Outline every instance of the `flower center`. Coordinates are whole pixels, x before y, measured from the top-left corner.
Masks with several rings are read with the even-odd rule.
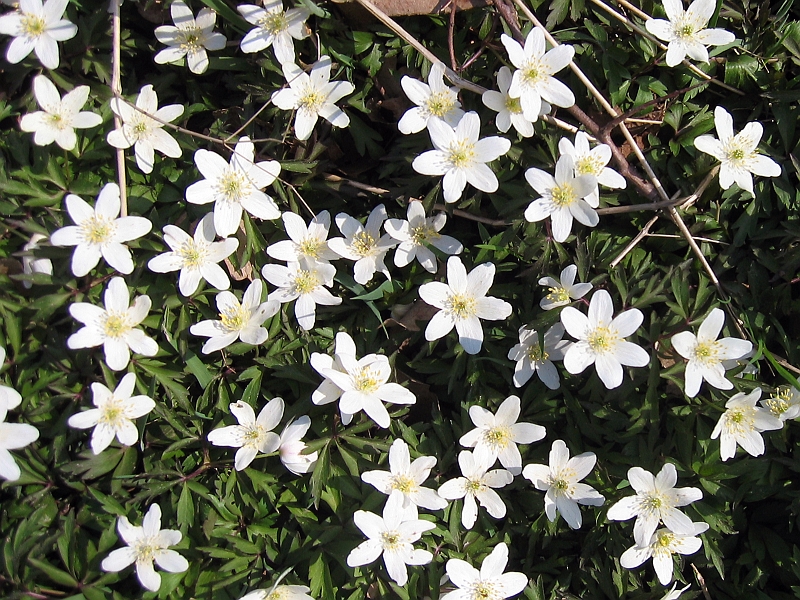
[[[240,203],[242,198],[245,196],[248,189],[248,183],[243,173],[237,169],[229,167],[219,180],[217,184],[217,192],[222,195],[226,201],[234,203]]]
[[[437,117],[442,118],[454,109],[455,103],[454,95],[451,91],[447,90],[431,94],[426,103],[425,107],[430,114]]]
[[[657,533],[656,540],[654,545],[660,548],[667,549],[671,546],[674,540],[674,535],[668,531],[662,530]]]
[[[381,383],[376,372],[369,367],[363,367],[354,377],[354,386],[357,391],[369,394],[375,392]]]
[[[208,248],[203,245],[196,244],[192,239],[184,243],[177,253],[184,261],[184,268],[197,269],[207,262],[208,252]]]
[[[150,563],[151,566],[157,551],[161,549],[161,547],[153,537],[142,537],[134,543],[133,548],[136,558],[136,563]]]
[[[467,493],[474,494],[481,491],[485,489],[486,487],[480,479],[470,479],[468,478],[465,486]]]
[[[426,224],[411,229],[411,239],[415,245],[421,245],[431,240],[441,237],[439,233]]]
[[[677,24],[674,31],[676,36],[683,39],[688,38],[693,38],[695,33],[695,27],[691,22],[684,22]]]
[[[464,294],[454,293],[450,295],[445,304],[446,310],[458,319],[465,319],[474,316],[476,311],[476,301],[474,297]]]
[[[667,504],[662,496],[656,492],[644,494],[644,497],[641,502],[641,507],[645,513],[660,513],[663,507]]]
[[[513,114],[521,114],[522,112],[521,102],[519,98],[513,98],[509,96],[506,96],[504,105],[507,111]]]
[[[565,303],[569,303],[570,299],[570,295],[567,289],[563,287],[550,287],[550,292],[546,297],[553,302]]]
[[[694,350],[693,358],[705,365],[713,364],[719,362],[719,349],[720,343],[717,341],[710,341],[698,343]]]
[[[404,494],[408,494],[417,489],[417,485],[414,480],[410,477],[406,475],[397,475],[392,478],[391,489],[395,489],[400,491]]]
[[[793,404],[793,397],[792,390],[788,388],[782,388],[777,390],[771,398],[763,402],[766,407],[774,416],[779,417],[789,409]]]
[[[126,313],[107,313],[102,326],[103,331],[106,337],[114,339],[120,338],[130,330],[131,326]]]
[[[486,430],[483,435],[485,442],[499,451],[507,447],[512,441],[512,435],[509,427],[505,426],[496,426]]]
[[[140,120],[132,126],[132,130],[134,137],[138,140],[142,138],[146,137],[149,132],[149,126],[146,120]]]
[[[321,242],[317,237],[306,236],[298,245],[298,253],[314,259],[318,258],[320,250]]]
[[[726,421],[728,431],[734,435],[739,436],[750,432],[755,429],[755,423],[756,409],[753,407],[739,407],[729,410]]]
[[[314,291],[321,284],[315,271],[305,270],[298,270],[294,279],[293,284],[295,291],[301,295],[308,294]]]
[[[567,207],[576,201],[577,199],[573,186],[569,183],[563,183],[565,184],[557,185],[551,189],[551,197],[553,204],[560,208]]]
[[[488,582],[479,582],[474,585],[472,592],[472,598],[476,600],[494,600],[500,598],[501,596],[496,588],[495,584]]]
[[[402,538],[399,532],[395,530],[390,531],[386,531],[381,533],[381,540],[383,548],[390,551],[395,549],[402,544]]]
[[[65,119],[63,115],[58,112],[50,112],[47,116],[51,126],[56,128],[62,130],[69,126],[67,119]]]
[[[25,35],[31,38],[37,38],[44,34],[46,30],[46,22],[41,16],[30,13],[21,13],[21,27],[24,34]]]
[[[191,27],[180,32],[181,38],[180,48],[185,50],[188,52],[194,52],[203,47],[201,41],[201,30],[197,27]]]
[[[612,351],[618,340],[618,336],[607,327],[598,326],[590,333],[587,339],[587,343],[594,352],[600,354]]]
[[[243,434],[243,441],[245,446],[259,446],[264,437],[265,433],[261,427],[256,424],[245,427]]]
[[[241,331],[249,321],[251,315],[249,310],[243,306],[239,306],[229,308],[224,312],[220,313],[220,320],[222,327],[226,329],[228,332]]]
[[[268,595],[266,596],[265,600],[285,600],[288,598],[288,594],[285,589],[277,588]]]
[[[322,107],[325,103],[327,96],[319,91],[310,86],[309,86],[298,99],[298,108],[309,113],[318,114]]]
[[[726,150],[726,156],[728,160],[736,166],[742,166],[742,162],[743,164],[749,156],[750,153],[746,151],[738,145],[731,144]]]
[[[580,157],[575,163],[575,170],[578,175],[599,175],[603,168],[602,160],[598,157],[590,155]]]
[[[285,14],[282,10],[268,12],[264,17],[260,19],[258,24],[268,33],[272,35],[276,35],[285,31],[288,29],[289,24]]]
[[[549,354],[544,350],[540,344],[536,343],[536,344],[530,346],[528,350],[528,356],[530,361],[534,363],[547,361],[549,358]]]
[[[471,165],[475,156],[474,144],[470,143],[465,140],[459,140],[452,143],[448,152],[448,159],[454,168],[465,168]]]
[[[548,75],[547,70],[540,60],[535,57],[531,57],[521,70],[522,83],[527,86],[534,87],[543,81]]]
[[[374,237],[366,231],[361,231],[354,235],[351,247],[356,253],[364,257],[371,255],[376,245],[376,241]]]
[[[111,396],[100,411],[100,415],[99,422],[104,423],[115,429],[119,428],[124,420],[124,407],[122,401],[114,396]]]
[[[101,245],[111,242],[116,230],[116,225],[114,221],[101,216],[92,216],[80,225],[81,234],[85,243],[96,245]]]

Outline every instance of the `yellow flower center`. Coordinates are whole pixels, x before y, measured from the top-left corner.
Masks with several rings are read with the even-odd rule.
[[[201,40],[201,32],[199,28],[193,27],[180,32],[181,38],[180,48],[185,50],[188,52],[195,52],[202,47]]]
[[[654,544],[657,548],[662,549],[668,551],[672,544],[675,538],[674,534],[670,533],[670,531],[662,530],[657,532],[656,540]]]
[[[405,475],[397,475],[392,478],[391,489],[395,489],[400,491],[405,494],[407,494],[417,489],[418,486],[412,478]]]
[[[393,530],[391,531],[386,531],[381,533],[381,539],[382,545],[385,550],[393,550],[400,546],[402,542],[402,537],[398,531]]]
[[[421,245],[434,239],[441,237],[442,236],[431,227],[426,224],[411,229],[411,239],[415,245]]]
[[[276,35],[285,31],[288,29],[289,23],[283,10],[278,10],[269,12],[259,20],[258,24],[268,33],[272,35]]]
[[[124,409],[123,402],[119,399],[112,395],[103,406],[103,407],[100,411],[99,423],[104,423],[115,429],[119,427],[125,419],[124,418]]]
[[[369,367],[363,367],[354,377],[354,386],[358,391],[369,394],[375,392],[382,382],[378,379],[378,374]]]
[[[258,447],[261,443],[266,433],[262,427],[257,424],[254,424],[244,427],[243,438],[244,445],[247,446]]]
[[[548,76],[546,68],[538,58],[532,56],[521,70],[522,84],[529,86],[534,86],[540,83]]]
[[[322,244],[318,238],[309,236],[303,239],[303,241],[298,244],[298,253],[314,259],[318,258]]]
[[[152,564],[156,554],[161,548],[160,543],[159,545],[154,537],[144,537],[135,541],[133,545],[133,549],[136,556],[136,563],[148,563]]]
[[[184,268],[196,269],[207,263],[208,252],[208,248],[203,245],[196,244],[193,240],[189,240],[181,246],[177,253],[184,261]]]
[[[102,330],[106,337],[114,339],[120,338],[132,328],[130,324],[126,313],[109,313],[106,314],[105,320],[102,325]]]
[[[604,166],[601,159],[598,156],[587,155],[579,158],[576,162],[574,167],[577,175],[599,175]]]
[[[642,503],[645,508],[650,511],[659,511],[663,504],[663,499],[659,495],[655,494],[653,495],[647,495]]]
[[[133,125],[132,129],[135,136],[136,136],[137,140],[145,136],[149,131],[149,127],[147,121],[141,120]]]
[[[60,130],[67,128],[69,124],[62,114],[56,112],[47,114],[50,125]]]
[[[598,326],[588,335],[587,343],[594,352],[599,354],[608,352],[613,350],[618,340],[618,336],[607,327]]]
[[[542,347],[539,343],[530,346],[528,350],[528,356],[530,361],[535,363],[538,362],[543,362],[549,360],[549,355]]]
[[[726,157],[729,162],[733,163],[734,166],[740,166],[751,156],[751,152],[746,151],[741,147],[737,143],[733,145],[728,147],[726,153]]]
[[[309,86],[302,95],[298,98],[298,108],[307,112],[310,113],[318,114],[322,107],[325,103],[327,96],[323,94],[319,91]]]
[[[563,287],[549,287],[550,292],[546,297],[553,302],[566,303],[570,302],[570,295],[567,289]]]
[[[755,407],[748,406],[738,407],[729,410],[726,419],[727,430],[735,436],[739,436],[753,431],[755,427],[755,421],[756,411]]]
[[[504,103],[506,110],[513,114],[521,114],[522,112],[521,102],[519,98],[514,98],[507,96]]]
[[[31,38],[37,38],[44,34],[46,30],[46,22],[41,16],[29,13],[21,13],[21,27],[24,34],[25,35]]]
[[[217,184],[217,192],[222,195],[227,202],[240,203],[242,198],[246,195],[249,187],[248,183],[243,173],[236,169],[229,167],[219,180]]]
[[[719,351],[720,343],[717,341],[708,341],[706,342],[698,343],[694,350],[693,357],[696,360],[706,365],[707,365],[719,362]]]
[[[80,225],[80,230],[84,243],[101,245],[111,242],[116,230],[116,225],[114,221],[98,215],[89,218]]]
[[[553,204],[560,208],[567,207],[576,201],[577,199],[573,186],[568,183],[563,183],[565,184],[557,185],[551,189],[551,197]]]
[[[501,597],[496,588],[495,584],[481,581],[474,584],[474,587],[472,591],[472,598],[482,600],[495,600]]]
[[[468,493],[474,494],[485,489],[486,487],[481,480],[477,479],[467,479],[465,486]]]
[[[455,101],[453,93],[448,90],[435,93],[432,93],[427,100],[425,107],[430,114],[437,117],[442,118],[451,111],[452,111],[455,105]]]
[[[470,166],[474,160],[475,154],[474,145],[464,140],[460,140],[453,143],[449,149],[447,160],[456,168],[465,168]]]
[[[445,309],[458,319],[465,319],[474,316],[476,311],[476,301],[474,297],[464,294],[452,293],[446,302]]]
[[[242,306],[235,307],[232,307],[224,312],[220,313],[220,320],[222,327],[226,329],[229,332],[240,331],[246,326],[250,319],[251,315],[249,310]]]
[[[371,255],[376,245],[376,241],[374,237],[366,231],[361,231],[354,236],[350,247],[358,254],[363,257]]]
[[[293,283],[294,288],[296,292],[302,295],[311,293],[313,291],[320,285],[320,281],[316,273],[316,272],[308,270],[299,270],[295,276]]]
[[[675,34],[680,38],[690,38],[694,36],[695,32],[695,28],[693,24],[689,23],[684,23],[676,27]]]
[[[774,416],[779,417],[789,409],[793,404],[793,397],[792,390],[788,388],[782,388],[777,390],[772,397],[763,403]]]
[[[502,450],[512,443],[512,437],[510,428],[506,426],[496,426],[486,430],[483,435],[483,439],[491,446],[498,450]]]

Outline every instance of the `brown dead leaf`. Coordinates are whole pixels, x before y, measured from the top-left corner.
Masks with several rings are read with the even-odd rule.
[[[420,327],[416,323],[417,320],[426,321],[430,320],[440,309],[431,306],[420,299],[409,305],[396,304],[392,309],[391,318],[386,320],[385,325],[399,325],[410,331],[420,331]]]

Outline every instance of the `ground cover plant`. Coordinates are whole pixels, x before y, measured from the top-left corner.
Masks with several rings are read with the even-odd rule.
[[[800,596],[799,333],[798,130],[800,11],[792,2],[496,0],[490,3],[264,1],[261,5],[216,1],[21,0],[0,14],[4,53],[0,63],[0,208],[2,212],[0,326],[0,593],[6,598],[410,599],[611,598],[791,599]]]

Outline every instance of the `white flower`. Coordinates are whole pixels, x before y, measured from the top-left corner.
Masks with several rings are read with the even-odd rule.
[[[700,325],[696,336],[688,331],[680,332],[671,338],[672,347],[688,361],[685,372],[685,392],[688,397],[696,396],[704,379],[711,385],[719,389],[733,389],[733,385],[725,376],[725,361],[740,359],[753,349],[750,341],[729,337],[717,340],[725,321],[725,312],[716,307],[707,316]]]
[[[635,308],[624,311],[612,319],[613,313],[613,304],[609,293],[605,290],[599,290],[592,295],[588,311],[588,317],[572,307],[565,307],[561,313],[561,320],[567,332],[578,340],[568,348],[563,359],[565,368],[572,374],[582,373],[589,365],[594,363],[599,377],[608,389],[616,388],[622,383],[623,373],[622,365],[637,367],[646,366],[650,360],[649,354],[640,346],[624,339],[636,332],[643,320],[643,313]]]
[[[431,217],[426,218],[422,201],[411,201],[408,205],[407,214],[408,220],[388,219],[383,226],[389,235],[401,243],[394,253],[394,264],[399,267],[404,267],[416,258],[423,267],[430,273],[435,273],[437,269],[436,255],[425,245],[430,244],[448,255],[459,254],[463,249],[462,244],[453,237],[439,234],[446,222],[446,215],[443,211]]]
[[[74,303],[68,309],[73,318],[85,325],[67,339],[67,346],[71,349],[78,349],[95,347],[103,344],[106,366],[115,371],[123,370],[128,364],[131,351],[146,356],[154,356],[158,351],[158,344],[140,329],[136,328],[147,316],[151,307],[151,301],[148,295],[138,296],[131,307],[128,287],[122,277],[115,277],[110,280],[104,294],[104,309],[88,303]]]
[[[467,354],[476,354],[480,351],[484,337],[480,319],[491,320],[503,320],[510,316],[512,308],[508,302],[486,295],[493,282],[496,267],[491,263],[484,263],[476,267],[468,274],[459,257],[449,257],[447,264],[447,284],[439,282],[430,282],[420,286],[419,295],[427,304],[440,309],[433,317],[426,328],[425,334],[426,340],[433,341],[446,335],[455,327],[459,337],[459,342]]]
[[[216,446],[238,447],[235,456],[235,468],[238,472],[249,466],[259,452],[266,454],[274,453],[280,447],[280,437],[272,431],[279,423],[284,413],[284,402],[279,396],[269,401],[262,409],[257,418],[253,409],[249,404],[241,401],[229,405],[230,410],[237,420],[239,424],[218,428],[210,432],[207,437],[209,442]]]
[[[217,294],[216,302],[220,320],[207,319],[191,326],[190,332],[194,335],[208,338],[201,351],[206,354],[223,349],[238,339],[252,345],[260,345],[268,339],[268,331],[262,325],[266,319],[276,314],[280,307],[280,303],[273,301],[261,302],[263,283],[257,279],[251,282],[244,294],[241,303],[231,291],[223,291]]]
[[[205,179],[194,183],[186,189],[186,198],[189,203],[204,204],[214,202],[214,225],[218,235],[224,237],[234,234],[240,226],[243,210],[258,218],[268,220],[280,218],[280,211],[272,198],[261,190],[274,182],[281,170],[280,163],[274,160],[254,163],[255,150],[254,145],[246,135],[237,142],[229,162],[216,153],[203,149],[197,150],[194,156],[195,164]]]
[[[523,325],[519,330],[519,343],[512,347],[508,354],[508,359],[516,361],[513,379],[515,387],[520,387],[528,381],[535,372],[543,383],[550,389],[558,389],[560,382],[558,371],[552,361],[563,360],[564,354],[572,342],[562,339],[565,331],[561,323],[556,323],[545,332],[542,345],[537,331],[528,329]]]
[[[80,111],[87,101],[90,90],[89,86],[77,86],[62,98],[54,84],[43,75],[37,75],[33,81],[34,96],[42,110],[26,114],[20,119],[20,127],[24,132],[34,132],[34,143],[41,146],[49,145],[54,141],[64,150],[72,150],[77,143],[76,128],[81,129],[96,127],[102,123],[102,117],[94,112]]]
[[[238,248],[239,242],[237,238],[226,238],[219,242],[215,242],[215,230],[213,222],[213,213],[208,213],[196,226],[193,238],[179,228],[170,224],[164,227],[164,240],[172,251],[160,254],[148,261],[148,269],[158,273],[163,273],[180,270],[179,281],[179,291],[185,296],[189,296],[196,291],[201,279],[205,279],[218,290],[228,289],[230,285],[228,276],[218,263],[230,255]]]
[[[535,122],[541,113],[542,99],[553,105],[567,108],[575,104],[575,98],[571,90],[564,84],[552,76],[569,65],[574,55],[574,47],[567,45],[559,45],[545,53],[545,40],[543,32],[535,26],[527,36],[524,47],[518,42],[506,34],[501,34],[501,40],[507,51],[511,62],[517,69],[514,73],[508,93],[511,97],[520,99],[522,109],[527,120]]]
[[[688,584],[684,587],[678,590],[677,587],[677,582],[675,582],[670,590],[665,595],[661,600],[677,600],[682,594],[684,592],[691,587],[691,584]]]
[[[8,408],[16,408],[19,404],[7,390],[14,391],[4,386],[0,386],[0,477],[10,481],[19,480],[21,473],[20,469],[9,450],[14,450],[22,448],[36,441],[39,437],[39,432],[37,428],[31,425],[22,423],[5,423]]]
[[[495,122],[499,131],[504,133],[508,131],[512,125],[520,135],[527,138],[532,136],[534,132],[533,123],[525,117],[519,97],[512,98],[508,92],[512,79],[512,74],[508,67],[504,66],[499,69],[497,76],[498,86],[500,91],[488,90],[482,94],[482,101],[485,106],[498,113]],[[546,102],[541,102],[540,115],[549,113],[551,106]]]
[[[380,229],[387,216],[384,204],[380,204],[371,211],[365,226],[351,216],[344,213],[337,214],[335,220],[339,229],[344,236],[331,239],[328,243],[330,249],[343,258],[356,261],[354,267],[354,278],[357,283],[364,285],[372,279],[376,270],[384,274],[388,280],[392,279],[384,263],[384,258],[387,252],[398,244],[388,235],[381,236]]]
[[[742,189],[753,194],[753,181],[751,173],[759,176],[776,177],[781,174],[781,166],[772,159],[756,152],[758,144],[763,134],[763,126],[757,122],[748,123],[740,133],[734,135],[732,117],[723,107],[717,106],[714,112],[716,129],[719,139],[709,135],[698,136],[694,141],[696,149],[713,156],[721,161],[719,176],[720,187],[727,190],[734,182]]]
[[[65,200],[66,208],[75,225],[62,227],[50,235],[50,244],[57,246],[76,246],[71,263],[72,272],[76,277],[84,276],[96,266],[102,256],[111,267],[124,274],[133,273],[134,265],[130,251],[124,243],[138,238],[148,233],[153,226],[147,218],[135,216],[120,217],[120,192],[117,183],[108,183],[101,189],[94,208],[78,196],[69,193]]]
[[[158,97],[151,84],[142,87],[136,101],[135,108],[121,98],[112,98],[110,104],[112,110],[123,122],[121,129],[115,129],[107,135],[107,142],[115,148],[126,149],[133,146],[137,164],[140,170],[145,173],[151,173],[154,165],[155,150],[173,158],[179,158],[182,153],[180,146],[174,138],[163,129],[165,123],[170,123],[182,115],[185,107],[180,104],[173,104],[158,108]]]
[[[281,64],[295,62],[294,40],[301,40],[309,36],[309,30],[305,23],[311,12],[305,7],[294,8],[284,11],[282,0],[264,0],[264,8],[253,5],[243,5],[237,6],[237,10],[249,23],[257,26],[245,35],[241,42],[241,48],[244,53],[251,53],[258,52],[272,45],[276,57]]]
[[[444,200],[449,203],[455,202],[460,198],[467,183],[485,192],[495,192],[498,188],[498,181],[494,173],[486,164],[505,154],[511,148],[511,143],[508,139],[495,136],[479,139],[480,131],[480,119],[477,113],[471,112],[465,114],[454,128],[441,119],[431,119],[428,124],[428,129],[434,149],[423,153],[413,160],[412,166],[417,172],[427,175],[443,175]]]
[[[69,40],[77,34],[77,26],[63,17],[69,0],[46,0],[43,5],[42,0],[20,0],[17,10],[0,16],[0,34],[15,36],[9,45],[6,56],[9,63],[15,64],[20,62],[33,51],[45,68],[56,69],[59,65],[59,52],[57,42]]]
[[[551,522],[556,520],[557,514],[561,514],[572,529],[579,529],[582,524],[582,517],[578,504],[593,506],[602,506],[605,498],[589,485],[580,483],[592,470],[596,463],[596,455],[591,452],[586,452],[571,458],[566,443],[561,440],[555,440],[552,445],[549,455],[549,465],[537,464],[526,465],[522,472],[523,477],[531,481],[538,490],[545,491],[545,513]]]
[[[574,175],[574,162],[570,155],[562,155],[555,164],[555,177],[544,171],[536,168],[530,168],[525,173],[526,180],[542,197],[532,202],[523,213],[528,222],[536,222],[551,217],[553,238],[558,242],[564,242],[570,234],[574,218],[586,226],[593,227],[598,224],[599,218],[593,207],[585,200],[597,187],[596,178],[591,175]]]
[[[307,415],[303,415],[288,425],[280,435],[278,451],[282,463],[288,470],[296,475],[307,473],[313,470],[318,456],[316,451],[309,454],[303,453],[307,446],[302,440],[311,425],[311,420]]]
[[[12,388],[4,385],[0,385],[0,409],[6,410],[6,411],[14,409],[20,405],[22,400],[21,394]],[[3,357],[4,360],[4,350],[1,348]]]
[[[39,273],[49,275],[53,275],[53,268],[52,261],[48,258],[36,258],[32,253],[39,248],[39,242],[48,238],[42,234],[34,233],[29,240],[23,247],[22,266],[24,274],[31,275],[35,273]],[[26,289],[30,289],[34,285],[32,281],[23,280],[23,285]]]
[[[351,567],[366,565],[373,562],[382,555],[388,573],[391,579],[401,587],[407,583],[408,578],[406,565],[422,565],[430,563],[433,557],[427,550],[414,549],[412,544],[421,538],[424,532],[435,528],[434,522],[419,520],[405,520],[402,508],[403,494],[393,492],[388,499],[383,511],[383,518],[371,512],[359,510],[354,513],[354,522],[368,539],[352,550],[347,557],[347,564]]]
[[[392,443],[388,455],[390,471],[376,470],[367,471],[361,474],[362,481],[371,485],[384,494],[391,495],[395,490],[402,495],[403,501],[402,508],[405,512],[405,519],[417,519],[417,506],[430,510],[437,510],[445,508],[448,503],[433,490],[422,485],[429,476],[431,470],[437,462],[434,456],[420,456],[411,463],[409,447],[405,441],[399,438]]]
[[[735,456],[737,443],[751,456],[759,456],[765,452],[765,444],[759,432],[770,430],[777,430],[783,428],[783,422],[780,418],[773,415],[769,410],[755,406],[761,395],[761,389],[757,388],[748,394],[738,393],[731,397],[726,403],[726,410],[720,418],[711,434],[711,439],[720,438],[720,451],[721,459],[725,461]]]
[[[549,310],[570,304],[573,301],[581,298],[593,288],[592,283],[574,283],[577,273],[577,266],[573,264],[566,267],[561,272],[559,280],[553,278],[548,276],[541,278],[538,283],[549,288],[549,293],[540,300],[540,307],[545,310]]]
[[[416,397],[412,392],[396,383],[388,382],[391,372],[391,367],[388,358],[383,355],[370,354],[357,361],[354,355],[336,353],[343,371],[332,367],[322,369],[321,374],[332,381],[342,392],[339,404],[341,412],[353,415],[362,410],[381,427],[385,428],[389,427],[390,417],[383,403],[412,404],[416,403]]]
[[[704,29],[715,12],[717,5],[715,0],[694,0],[686,11],[683,10],[682,0],[662,0],[668,20],[658,19],[648,19],[645,23],[647,31],[661,40],[668,42],[666,64],[671,67],[678,65],[686,55],[695,60],[708,63],[709,57],[706,46],[716,46],[732,43],[735,39],[735,35],[721,28]]]
[[[778,388],[770,399],[760,400],[760,405],[770,411],[772,415],[778,418],[783,422],[797,418],[800,414],[800,392],[794,386]]]
[[[675,488],[677,481],[677,470],[673,464],[667,462],[657,476],[639,467],[633,467],[628,470],[628,479],[636,494],[619,500],[609,510],[606,517],[610,520],[626,520],[635,517],[634,536],[637,545],[644,546],[649,543],[660,521],[673,533],[684,535],[693,535],[694,525],[688,516],[676,509],[702,499],[702,490],[693,487]]]
[[[427,126],[432,118],[440,118],[452,127],[456,126],[464,113],[458,100],[457,89],[449,87],[444,83],[443,78],[445,67],[442,62],[434,62],[428,76],[428,85],[408,76],[402,77],[400,83],[407,96],[416,106],[406,111],[398,123],[398,128],[402,134],[411,134],[419,132]]]
[[[470,406],[469,416],[476,427],[462,436],[458,442],[463,446],[476,448],[473,452],[476,461],[492,466],[497,459],[513,476],[522,472],[522,460],[517,444],[529,444],[545,438],[546,429],[539,425],[524,422],[516,423],[520,413],[520,399],[512,394],[502,402],[495,414],[478,405]]]
[[[115,437],[123,446],[131,446],[138,440],[139,434],[134,420],[151,412],[155,406],[154,400],[144,395],[132,396],[137,377],[132,373],[128,373],[121,380],[113,392],[102,383],[96,382],[91,385],[93,397],[92,402],[96,408],[75,414],[68,419],[69,426],[81,429],[94,428],[90,444],[94,455],[99,454],[108,447]]]
[[[312,402],[317,405],[322,405],[337,401],[344,391],[323,373],[327,370],[332,369],[344,374],[348,374],[342,363],[341,356],[347,356],[352,361],[357,361],[355,344],[352,338],[346,332],[342,331],[336,334],[334,345],[334,356],[315,352],[311,354],[310,361],[311,366],[325,379],[312,394]],[[347,425],[351,422],[353,414],[342,411],[340,405],[342,424]]]
[[[215,51],[225,49],[226,39],[224,35],[213,31],[216,20],[216,13],[208,8],[201,9],[196,19],[191,10],[182,0],[174,0],[170,6],[171,15],[175,26],[168,25],[157,27],[154,32],[158,41],[169,46],[156,54],[154,59],[157,64],[174,63],[186,57],[188,67],[192,73],[201,74],[205,72],[209,65],[209,61],[206,50]]]
[[[311,590],[308,586],[286,585],[278,585],[268,590],[261,589],[252,591],[238,600],[314,600],[312,596],[308,595]]]
[[[446,564],[446,571],[452,583],[456,585],[458,589],[441,596],[441,600],[503,600],[519,593],[528,585],[528,578],[525,574],[518,572],[512,572],[504,573],[508,560],[508,546],[501,541],[483,560],[479,571],[468,563],[459,559],[449,559]]]
[[[118,572],[135,562],[138,580],[147,589],[154,592],[159,590],[161,582],[161,575],[155,572],[153,562],[166,571],[173,573],[185,572],[189,567],[188,561],[176,551],[168,548],[181,542],[182,536],[181,531],[169,529],[161,529],[161,510],[159,504],[152,504],[143,519],[142,526],[133,526],[126,517],[119,517],[117,527],[120,536],[127,546],[113,551],[102,561],[101,568],[107,572]]]
[[[285,110],[297,110],[295,122],[295,134],[299,141],[308,139],[319,117],[324,118],[337,127],[348,127],[350,119],[335,103],[356,89],[352,83],[344,81],[330,82],[331,60],[327,55],[323,55],[312,67],[310,75],[292,62],[285,63],[281,66],[289,87],[273,92],[271,100],[279,108]]]
[[[568,155],[572,157],[576,175],[590,175],[596,178],[597,184],[612,188],[622,189],[626,188],[627,183],[624,177],[616,171],[606,166],[612,158],[611,147],[606,144],[599,144],[592,149],[589,144],[589,136],[584,132],[580,131],[576,133],[574,146],[566,137],[561,139],[558,146],[561,155]],[[599,190],[596,184],[594,190],[586,198],[587,203],[595,209],[599,206]]]
[[[325,264],[340,257],[330,248],[327,239],[331,223],[329,211],[325,210],[316,215],[307,226],[302,218],[293,212],[285,212],[281,215],[285,230],[291,240],[283,240],[269,245],[266,250],[268,255],[274,259],[287,262],[299,262],[307,267],[314,264]]]
[[[331,264],[314,264],[306,267],[298,263],[289,263],[288,267],[280,265],[269,264],[264,266],[262,270],[262,276],[278,288],[269,294],[268,299],[282,303],[295,302],[295,316],[301,328],[307,331],[313,328],[315,321],[317,304],[331,306],[341,304],[342,299],[334,296],[326,287],[331,287],[337,269]]]
[[[693,531],[688,534],[676,534],[663,527],[655,531],[647,544],[643,545],[638,544],[625,551],[620,558],[620,563],[624,568],[631,569],[636,568],[651,558],[660,583],[665,586],[673,580],[673,563],[672,554],[677,553],[684,555],[695,554],[702,546],[702,541],[697,536],[708,530],[709,526],[703,522],[692,523]],[[677,598],[683,590],[676,595],[667,596],[673,598]]]
[[[491,488],[501,488],[513,482],[514,476],[508,471],[504,469],[496,469],[488,471],[494,461],[480,461],[471,451],[460,451],[458,460],[462,476],[446,481],[438,490],[438,494],[448,500],[464,498],[464,503],[461,516],[462,525],[467,529],[472,529],[477,519],[477,505],[476,500],[485,508],[490,515],[496,518],[503,518],[506,513],[506,507],[499,495]]]

